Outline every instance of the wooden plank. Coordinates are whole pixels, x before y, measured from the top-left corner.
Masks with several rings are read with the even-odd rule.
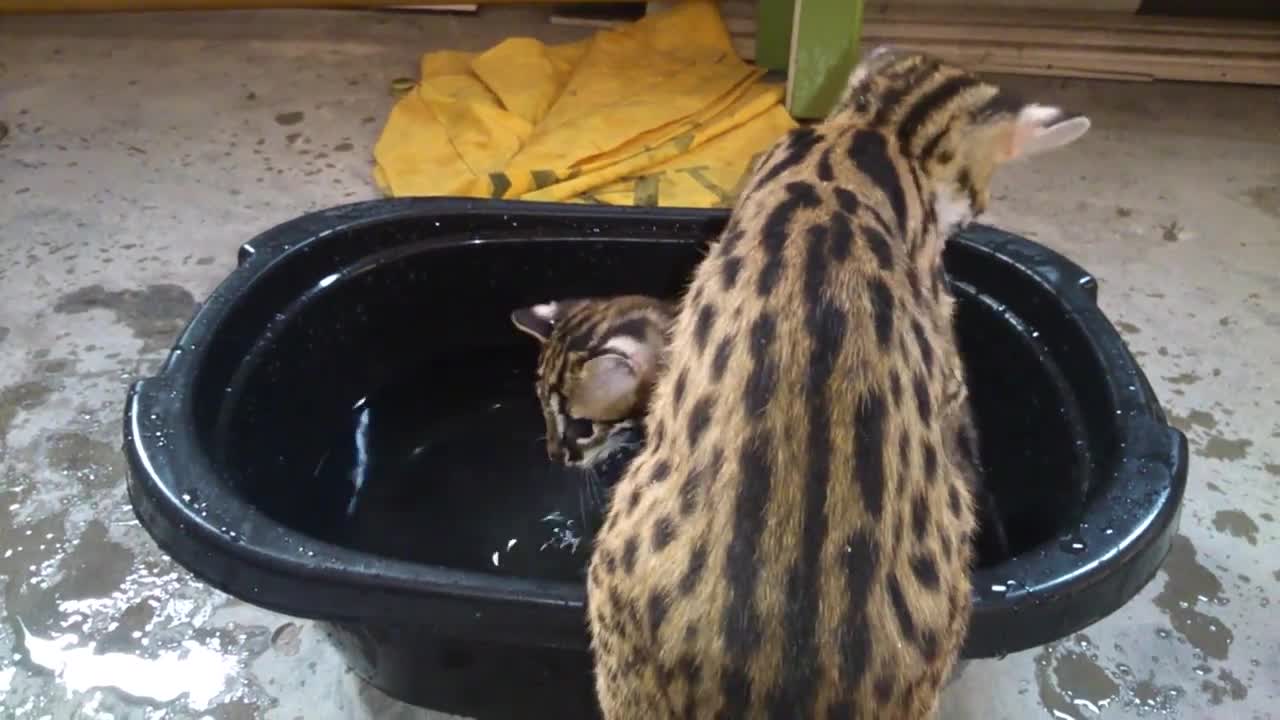
[[[884,43],[931,53],[983,72],[1018,72],[1053,76],[1103,78],[1141,81],[1153,79],[1280,85],[1280,23],[1270,23],[1206,20],[1189,22],[1184,18],[1141,18],[1108,13],[949,13],[933,9],[885,9],[869,10],[863,26],[863,47]]]
[[[606,28],[637,20],[645,16],[647,6],[636,2],[614,2],[610,3],[581,3],[563,4],[554,9],[548,22],[555,25]]]
[[[1073,69],[1080,71],[1148,75],[1155,79],[1269,85],[1280,85],[1280,58],[1214,56],[1144,52],[1130,52],[1014,45],[921,43],[868,36],[867,42],[892,40],[893,44],[906,49],[929,52],[947,60],[972,67],[990,64],[1028,68],[1055,69],[1060,73]]]
[[[747,18],[754,21],[757,15],[757,4],[756,0],[721,0],[720,5],[720,10],[723,17],[727,20],[735,18]]]
[[[824,117],[836,103],[858,58],[863,12],[863,0],[796,0],[787,68],[786,107],[793,117],[807,119]]]
[[[977,9],[1056,11],[1065,10],[1094,12],[1125,13],[1131,14],[1137,12],[1142,4],[1141,0],[887,0],[893,3],[893,7],[914,9],[920,7],[955,10],[968,12]]]
[[[1058,27],[1047,21],[1043,26],[1012,26],[970,21],[950,22],[925,21],[869,16],[864,25],[864,32],[912,40],[977,42],[1019,42],[1080,47],[1214,52],[1236,54],[1254,53],[1265,54],[1280,54],[1280,35],[1274,38],[1257,35],[1238,36],[1201,32],[1183,33],[1102,27],[1090,28]]]
[[[735,35],[731,39],[735,50],[740,58],[747,62],[756,62],[757,46],[755,38],[749,35]]]
[[[1048,67],[1043,67],[1008,65],[997,63],[978,63],[971,66],[973,71],[983,73],[1038,76],[1043,77],[1053,77],[1126,81],[1133,82],[1151,82],[1154,78],[1147,74],[1118,71],[1111,71],[1052,66]]]
[[[1212,18],[1194,18],[1059,11],[1049,12],[994,12],[982,10],[972,10],[963,13],[930,8],[899,8],[879,6],[868,10],[865,22],[870,23],[891,20],[958,25],[962,24],[1021,28],[1028,27],[1093,30],[1103,28],[1119,31],[1139,31],[1157,33],[1276,37],[1280,37],[1280,23]]]
[[[435,12],[448,13],[473,13],[478,12],[479,5],[474,3],[469,4],[429,5],[397,5],[386,8],[387,10],[400,11]]]

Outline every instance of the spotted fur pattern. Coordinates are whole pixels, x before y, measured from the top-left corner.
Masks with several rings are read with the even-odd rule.
[[[545,417],[548,456],[551,460],[575,467],[598,469],[623,450],[639,447],[645,432],[644,417],[652,387],[659,371],[675,307],[667,301],[645,296],[557,300],[515,311],[511,318],[517,328],[536,338],[541,345],[535,386]]]
[[[976,443],[953,325],[953,300],[940,268],[944,239],[986,206],[990,176],[998,164],[1066,144],[1084,133],[1089,121],[1045,106],[1024,104],[970,74],[927,57],[878,49],[860,63],[839,106],[822,124],[793,130],[763,158],[734,210],[727,228],[696,271],[674,323],[666,363],[651,394],[648,441],[615,490],[588,569],[588,602],[598,696],[606,720],[673,718],[931,718],[939,692],[963,643],[969,619]]]

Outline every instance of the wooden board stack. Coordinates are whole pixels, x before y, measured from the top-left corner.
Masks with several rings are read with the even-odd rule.
[[[1280,85],[1280,23],[1206,18],[1179,18],[1135,15],[1117,12],[1083,12],[950,10],[938,8],[869,6],[863,19],[862,47],[886,44],[928,52],[983,72],[1143,81],[1164,80]],[[739,25],[732,32],[744,31],[754,37],[755,30]]]
[[[1139,81],[1164,80],[1214,82],[1280,86],[1280,23],[1206,18],[1182,18],[1134,15],[1118,5],[1110,11],[1057,11],[1009,8],[949,8],[940,0],[899,0],[893,3],[871,0],[864,11],[862,48],[884,43],[929,52],[984,72]],[[756,58],[756,0],[722,0],[722,12],[740,55],[749,61]],[[659,0],[648,3],[651,11],[673,0]]]

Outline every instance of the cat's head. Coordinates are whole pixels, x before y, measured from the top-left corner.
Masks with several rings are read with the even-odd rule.
[[[510,315],[515,327],[537,339],[541,345],[535,388],[543,409],[548,457],[553,461],[576,467],[595,467],[607,461],[620,450],[641,444],[649,397],[658,373],[675,309],[671,303],[646,296],[624,296],[608,298],[585,298],[553,301],[516,310]]]
[[[828,122],[882,131],[884,137],[919,168],[936,193],[935,205],[941,230],[945,236],[985,211],[994,170],[1008,162],[1034,156],[1065,146],[1083,136],[1091,126],[1088,118],[1055,106],[1028,101],[960,67],[923,53],[882,46],[870,50],[852,72],[843,96],[829,116]]]

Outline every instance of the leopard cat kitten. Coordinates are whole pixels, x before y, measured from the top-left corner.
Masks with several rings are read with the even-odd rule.
[[[644,415],[661,362],[675,308],[672,303],[649,297],[633,295],[607,298],[584,298],[553,301],[513,311],[511,318],[517,328],[538,340],[541,346],[535,388],[545,416],[547,456],[554,462],[604,473],[606,468],[642,444],[645,433]]]
[[[970,622],[976,438],[954,331],[952,296],[943,278],[941,258],[945,238],[986,208],[992,174],[1000,165],[1066,145],[1086,133],[1090,121],[1053,107],[1024,102],[965,71],[927,56],[881,47],[857,66],[838,105],[823,123],[787,133],[756,166],[721,236],[700,264],[679,307],[646,418],[650,436],[614,490],[589,566],[587,592],[597,694],[605,720],[795,718],[930,718]]]
[[[614,333],[608,329],[618,326],[617,310],[624,310],[629,314],[642,309],[638,316],[650,323],[643,334],[645,353],[666,353],[657,343],[665,341],[674,312],[674,304],[655,298],[634,296],[620,299],[593,299],[550,302],[518,310],[512,314],[512,320],[519,329],[540,340],[543,358],[554,358],[565,353],[569,344],[590,343],[592,334],[602,327],[607,330],[596,342],[603,345]],[[582,452],[565,452],[575,439],[554,430],[560,427],[569,427],[576,421],[585,435],[588,421],[556,413],[555,408],[563,406],[561,387],[539,386],[538,393],[547,422],[548,456],[554,462],[591,470],[589,481],[601,480],[607,483],[615,479],[641,446],[647,433],[644,415],[647,408],[644,403],[654,380],[651,374],[645,380],[641,392],[629,397],[616,420],[593,422],[588,435],[608,443],[597,450],[585,447]],[[1004,524],[996,499],[979,481],[975,487],[977,508],[982,555],[994,558],[1008,557],[1009,547]],[[590,322],[578,324],[584,335],[550,335],[557,312],[571,307]],[[603,488],[593,487],[587,497],[597,511],[604,497]],[[569,372],[567,385],[570,389],[578,383],[576,375]],[[958,381],[954,390],[963,391],[963,381]],[[558,423],[553,420],[558,415],[563,419]]]

